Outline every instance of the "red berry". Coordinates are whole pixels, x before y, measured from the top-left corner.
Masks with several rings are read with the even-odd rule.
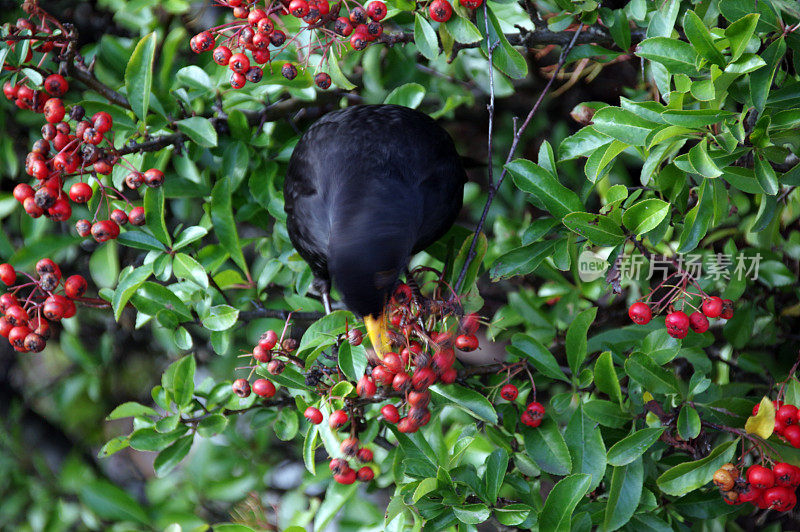
[[[798,408],[793,405],[783,405],[778,407],[775,414],[775,419],[785,425],[792,425],[797,423]]]
[[[22,203],[29,198],[33,198],[35,192],[33,188],[29,185],[25,183],[19,183],[13,190],[13,196],[18,202]]]
[[[240,52],[233,54],[230,58],[229,64],[229,68],[235,73],[243,75],[250,67],[250,62],[248,58],[245,54]]]
[[[264,35],[270,35],[274,30],[274,22],[270,18],[265,16],[265,17],[259,20],[256,26],[258,32]]]
[[[356,32],[351,35],[349,41],[351,46],[354,50],[359,51],[364,50],[368,44],[368,40],[366,34],[360,32]]]
[[[797,500],[794,491],[785,487],[773,487],[763,492],[762,498],[766,507],[772,509],[783,512],[792,509],[796,504]]]
[[[436,376],[432,369],[427,367],[423,367],[421,368],[417,368],[412,378],[412,385],[415,390],[420,391],[425,390],[435,383]]]
[[[314,407],[310,406],[304,411],[304,416],[313,424],[317,424],[321,423],[323,419],[323,415],[321,411]]]
[[[63,305],[57,300],[49,296],[45,301],[42,309],[42,313],[45,318],[51,321],[57,321],[61,320],[65,313],[65,309]]]
[[[91,186],[86,183],[82,182],[78,182],[73,184],[70,188],[69,192],[69,196],[72,201],[78,203],[84,203],[88,202],[91,198],[93,194],[93,190]]]
[[[267,48],[262,50],[257,50],[253,52],[253,58],[257,63],[262,64],[269,62],[271,57],[270,51]],[[251,82],[256,83],[260,82],[263,76],[263,70],[259,69],[257,74],[253,69],[258,67],[251,67],[245,75],[246,80]]]
[[[230,78],[230,84],[233,89],[240,89],[244,87],[246,83],[246,77],[242,74],[237,73],[232,71]]]
[[[335,475],[338,475],[350,469],[348,462],[346,460],[339,458],[335,458],[330,461],[329,466],[330,471]]]
[[[340,474],[333,477],[335,481],[341,484],[349,485],[354,483],[356,479],[357,475],[355,471],[351,469],[347,469],[347,470]]]
[[[681,339],[685,338],[688,333],[690,323],[687,315],[682,311],[674,311],[667,315],[665,319],[665,324],[669,335],[676,338]]]
[[[331,428],[335,430],[340,428],[347,423],[349,418],[346,412],[342,410],[336,410],[332,412],[329,418],[329,424]]]
[[[24,344],[26,337],[32,332],[27,326],[21,325],[12,328],[9,333],[8,338],[9,342],[16,351],[23,352],[28,351]]]
[[[783,429],[781,434],[789,443],[791,445],[796,448],[800,448],[800,426],[796,425],[783,425]],[[779,423],[776,419],[776,424]]]
[[[222,66],[228,65],[231,58],[233,54],[231,50],[227,46],[221,45],[214,49],[212,56],[214,61],[218,64]]]
[[[28,313],[24,308],[16,304],[9,307],[5,312],[5,317],[9,322],[10,324],[15,326],[20,325],[27,325],[30,318]]]
[[[149,187],[154,188],[158,187],[162,185],[164,181],[164,173],[160,170],[152,168],[144,172],[143,177],[145,185]]]
[[[102,243],[115,238],[119,233],[119,228],[115,222],[108,220],[102,220],[93,224],[91,230],[91,235],[97,242]]]
[[[338,17],[334,23],[334,32],[339,35],[344,37],[348,37],[353,31],[353,27],[349,19],[345,17]]]
[[[59,279],[61,278],[61,271],[59,267],[52,259],[48,258],[43,258],[38,261],[35,266],[35,270],[37,274],[41,276],[48,273],[53,274]]]
[[[283,31],[279,30],[274,30],[270,36],[270,40],[273,46],[278,47],[282,47],[286,40],[286,35]]]
[[[360,6],[356,6],[350,11],[349,16],[350,21],[355,24],[361,24],[366,23],[368,16],[366,10]],[[404,284],[400,286],[405,286]]]
[[[261,335],[258,342],[259,346],[267,350],[270,350],[274,348],[279,338],[276,332],[272,330],[269,330]]]
[[[739,500],[742,502],[754,502],[758,500],[762,495],[762,491],[754,487],[748,483],[745,483],[741,488],[739,494]]]
[[[257,395],[261,397],[265,397],[269,398],[274,396],[276,392],[276,388],[272,382],[266,379],[260,378],[255,381],[252,386],[252,391]]]
[[[144,182],[144,173],[133,171],[128,173],[125,179],[125,182],[128,187],[133,190],[138,189]]]
[[[461,5],[469,9],[476,9],[482,5],[483,1],[484,0],[460,0]]]
[[[374,479],[374,472],[372,468],[368,466],[363,466],[358,470],[357,475],[357,479],[362,482],[368,482]]]
[[[387,12],[387,8],[384,2],[379,0],[372,0],[367,6],[366,10],[367,14],[371,19],[375,21],[379,21],[386,17]]]
[[[767,489],[773,487],[775,483],[775,477],[773,472],[767,468],[759,465],[754,465],[749,468],[747,472],[747,479],[750,484],[759,489]]]
[[[382,360],[382,363],[387,370],[392,373],[397,373],[403,371],[405,368],[401,358],[398,354],[393,352],[390,352],[385,354]]]
[[[790,464],[782,462],[778,462],[772,467],[775,478],[775,482],[777,486],[791,487],[796,485],[797,478],[798,468]]]
[[[281,69],[281,73],[287,80],[291,81],[297,76],[298,72],[296,67],[291,63],[285,63]]]
[[[235,380],[232,385],[232,390],[237,396],[241,398],[245,398],[249,396],[251,392],[251,388],[249,383],[245,378],[241,378]]]
[[[475,335],[459,335],[456,339],[455,344],[456,348],[462,351],[467,352],[473,351],[477,349],[479,345],[479,341]]]
[[[501,389],[500,395],[504,399],[508,401],[515,401],[518,396],[518,390],[516,386],[512,384],[505,384]]]
[[[400,372],[395,375],[392,382],[392,387],[395,391],[400,392],[405,392],[411,385],[412,381],[411,377],[408,373],[404,372]]]
[[[11,100],[16,99],[19,88],[19,85],[12,85],[10,81],[6,81],[3,86],[3,92],[7,99]]]
[[[291,0],[288,8],[290,13],[297,18],[301,18],[307,15],[309,11],[309,6],[306,0]]]
[[[32,332],[26,336],[23,343],[25,350],[29,352],[36,353],[40,352],[46,347],[46,341],[41,335]]]
[[[707,317],[701,312],[694,311],[689,317],[690,327],[694,332],[701,334],[705,332],[709,329],[709,322]]]
[[[44,81],[43,85],[46,92],[52,96],[59,97],[64,95],[70,87],[64,77],[58,74],[50,74]]]
[[[442,373],[440,379],[443,384],[452,384],[456,379],[458,375],[457,370],[450,368]]]
[[[390,372],[383,366],[377,366],[373,369],[372,374],[373,378],[377,385],[387,386],[392,384],[394,377],[394,373]]]
[[[390,423],[396,423],[400,420],[400,416],[397,407],[388,403],[381,408],[381,413],[385,420]]]
[[[65,110],[63,103],[60,98],[51,98],[44,104],[44,116],[46,121],[54,124],[60,122],[64,118]]]
[[[419,427],[410,417],[403,417],[397,424],[398,430],[403,433],[412,433],[417,431]]]
[[[347,339],[351,346],[359,346],[363,341],[363,334],[360,330],[356,329],[350,329],[347,334]]]
[[[132,225],[139,226],[144,225],[145,221],[145,212],[143,207],[134,207],[128,214],[128,220]]]
[[[407,396],[407,400],[410,406],[417,408],[422,408],[426,407],[429,403],[430,399],[430,391],[417,391],[411,390]]]
[[[330,75],[323,72],[321,72],[315,75],[314,80],[315,84],[320,88],[324,90],[330,88],[332,81]]]
[[[723,302],[722,313],[721,311],[720,317],[727,320],[732,318],[734,313],[733,308],[734,305],[732,300],[726,298]]]
[[[80,275],[72,275],[65,280],[64,287],[65,293],[67,297],[72,298],[81,297],[86,292],[88,285],[84,277]]]
[[[267,18],[267,13],[262,9],[253,9],[248,15],[247,20],[250,25],[253,26],[257,25],[261,20]]]
[[[91,121],[94,128],[102,133],[106,133],[112,128],[113,124],[113,119],[109,113],[101,111],[94,114]]]
[[[721,298],[714,296],[704,299],[702,305],[702,311],[707,317],[711,318],[715,318],[720,316],[722,312],[723,308],[723,302]]]
[[[285,362],[281,360],[277,359],[273,359],[269,361],[267,366],[267,370],[270,374],[275,375],[279,375],[284,371],[285,367]]]
[[[9,263],[4,263],[0,265],[0,279],[5,285],[10,286],[14,284],[16,280],[16,273],[15,269]]]
[[[358,449],[357,456],[358,460],[364,463],[373,461],[374,456],[373,452],[367,448],[363,447]]]
[[[446,22],[452,17],[452,5],[446,0],[433,0],[429,7],[429,12],[432,19],[438,22]]]
[[[462,318],[460,323],[460,327],[463,333],[468,335],[472,335],[476,333],[480,325],[480,316],[476,313],[472,313],[466,315]]]
[[[371,378],[364,374],[359,380],[357,384],[356,389],[358,395],[363,398],[369,398],[373,397],[377,390],[377,388],[374,382]]]
[[[642,325],[649,323],[652,317],[652,312],[649,306],[642,302],[637,302],[630,306],[628,313],[631,320],[635,323]]]
[[[352,457],[356,456],[360,446],[360,441],[356,438],[350,437],[343,440],[340,446],[340,450],[345,456]]]

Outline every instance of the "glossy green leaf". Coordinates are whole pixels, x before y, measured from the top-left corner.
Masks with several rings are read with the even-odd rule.
[[[671,72],[677,74],[696,75],[699,62],[699,55],[693,46],[687,42],[667,37],[653,37],[643,41],[636,47],[636,55],[648,60],[661,64]]]
[[[470,414],[478,419],[491,423],[497,423],[497,415],[491,403],[480,393],[460,385],[454,384],[452,385],[438,385],[430,387],[431,394],[434,401],[450,403],[454,406]]]
[[[589,489],[592,479],[590,474],[574,474],[561,479],[553,488],[548,495],[540,515],[539,524],[539,529],[554,532],[570,532],[571,517],[575,508]]]
[[[685,404],[680,410],[677,421],[677,427],[679,435],[685,440],[691,440],[695,438],[699,435],[701,428],[701,421],[696,409]]]
[[[147,188],[144,197],[144,208],[145,212],[146,226],[160,242],[168,246],[173,242],[167,230],[165,219],[165,204],[163,186],[156,188]]]
[[[186,456],[191,448],[193,441],[193,435],[188,435],[177,440],[171,445],[159,453],[154,462],[154,468],[155,472],[158,477],[163,477],[170,473]]]
[[[694,11],[690,10],[686,12],[683,21],[683,28],[686,35],[694,49],[704,58],[721,67],[724,67],[726,63],[724,58],[714,44],[714,40],[705,24]]]
[[[656,198],[650,198],[636,203],[625,210],[622,219],[623,223],[630,231],[636,235],[642,235],[656,228],[664,219],[669,214],[670,204]]]
[[[638,430],[627,436],[612,446],[608,451],[607,456],[609,464],[616,467],[629,464],[640,457],[645,452],[660,438],[665,429],[661,428],[644,428]]]
[[[572,462],[572,473],[585,473],[591,475],[590,489],[597,487],[602,480],[606,470],[606,449],[599,429],[594,421],[587,416],[583,408],[579,407],[573,414],[564,433],[564,439],[569,449]]]
[[[731,57],[731,61],[736,61],[742,54],[745,50],[756,28],[759,18],[759,14],[755,13],[750,13],[730,24],[725,30],[725,35],[729,42]]]
[[[415,13],[414,34],[415,43],[419,52],[426,58],[433,61],[439,54],[439,44],[435,32],[428,21],[417,13]]]
[[[718,446],[707,456],[701,459],[680,464],[669,469],[657,478],[656,482],[660,490],[668,495],[679,496],[701,487],[709,482],[714,472],[721,466],[730,461],[734,454],[738,440],[724,442]]]
[[[157,41],[156,32],[151,32],[139,41],[129,59],[125,71],[125,84],[127,96],[132,109],[139,119],[145,121],[150,105],[153,71],[153,66]]]
[[[572,461],[569,450],[557,424],[549,419],[545,419],[539,427],[535,428],[526,427],[521,429],[525,445],[526,453],[535,461],[539,468],[548,473],[556,475],[567,475],[572,469]]]
[[[138,288],[149,278],[152,273],[152,264],[146,264],[130,271],[123,271],[111,301],[115,319],[118,321],[127,303]]]
[[[594,129],[601,133],[624,143],[636,146],[643,146],[649,134],[658,124],[641,117],[629,110],[618,107],[613,107],[609,106],[598,110],[593,117],[593,125]]]
[[[608,498],[606,506],[603,524],[603,531],[609,531],[616,530],[628,523],[636,510],[641,498],[644,478],[644,470],[641,458],[624,466],[614,467],[611,480]]]
[[[612,399],[622,403],[622,394],[620,384],[614,367],[612,355],[610,351],[605,351],[599,355],[594,367],[594,380],[595,384],[600,391],[607,394]]]
[[[574,375],[579,373],[581,367],[587,355],[587,333],[590,326],[596,317],[597,311],[597,307],[594,306],[579,313],[572,321],[567,331],[565,346],[569,365]]]
[[[595,214],[583,212],[574,212],[562,218],[565,226],[574,232],[586,238],[592,243],[598,246],[615,246],[624,242],[625,237],[619,225],[607,216],[599,214]]]
[[[484,475],[485,490],[489,501],[493,504],[497,501],[497,497],[506,475],[509,458],[508,452],[502,448],[498,448],[493,451],[486,460],[486,467]]]
[[[582,211],[583,207],[581,201],[573,191],[565,187],[548,172],[537,164],[525,159],[517,159],[505,165],[511,175],[517,187],[525,192],[533,195],[542,202],[551,214],[558,218],[562,218],[571,212]]]
[[[559,365],[552,353],[533,336],[518,333],[513,336],[511,345],[507,347],[509,353],[529,362],[540,372],[544,375],[550,378],[566,382],[570,382]]]
[[[648,356],[642,353],[636,352],[631,355],[625,363],[625,371],[630,377],[640,383],[646,391],[655,394],[679,394],[680,390],[677,380],[674,374],[658,365]]]
[[[239,310],[228,305],[217,305],[209,308],[208,311],[201,316],[201,321],[204,327],[213,331],[224,331],[229,329],[236,324],[239,314]]]
[[[231,195],[232,193],[230,181],[226,179],[220,179],[212,189],[210,208],[210,214],[214,230],[220,242],[243,273],[249,278],[249,269],[242,250],[242,246],[240,242],[236,222],[234,218]]]
[[[340,344],[338,358],[339,366],[344,374],[352,381],[358,381],[364,375],[367,364],[367,353],[364,345],[352,346],[347,342]]]

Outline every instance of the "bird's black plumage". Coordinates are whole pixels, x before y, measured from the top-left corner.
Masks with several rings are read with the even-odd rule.
[[[315,276],[322,281],[333,281],[348,308],[362,316],[380,314],[391,290],[408,263],[410,255],[425,248],[443,235],[453,223],[461,207],[466,175],[451,138],[432,118],[418,111],[395,105],[367,105],[350,107],[328,114],[312,125],[297,144],[291,158],[284,185],[285,206],[289,235],[296,249],[310,265]]]

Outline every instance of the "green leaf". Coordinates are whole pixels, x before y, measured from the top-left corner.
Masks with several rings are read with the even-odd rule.
[[[176,278],[190,280],[199,286],[204,289],[208,289],[209,285],[208,277],[202,265],[190,256],[183,253],[178,253],[174,256],[173,265],[173,271]]]
[[[622,395],[618,377],[614,368],[612,355],[610,351],[606,351],[599,355],[594,368],[594,381],[596,386],[599,390],[620,403],[622,402]]]
[[[130,417],[149,416],[154,416],[158,415],[154,409],[136,402],[129,401],[118,406],[105,418],[108,420],[112,420]]]
[[[194,377],[196,369],[196,362],[193,355],[189,354],[174,362],[167,371],[171,371],[171,387],[170,391],[174,402],[180,407],[184,407],[191,403],[194,392]]]
[[[130,446],[134,449],[140,451],[145,451],[156,452],[164,449],[186,433],[187,427],[183,426],[171,432],[161,433],[157,432],[154,428],[143,428],[135,430],[131,435],[130,442]]]
[[[667,37],[653,37],[643,41],[636,47],[636,55],[648,60],[662,64],[669,71],[674,74],[682,73],[690,76],[698,74],[697,69],[699,62],[699,56],[693,45],[679,40]]]
[[[310,424],[307,432],[304,438],[303,451],[303,456],[305,467],[312,475],[316,475],[315,452],[318,429],[316,425]]]
[[[663,428],[643,428],[632,433],[613,445],[608,451],[607,455],[609,465],[617,467],[629,464],[640,457],[648,449],[660,438],[665,429]]]
[[[424,496],[436,490],[438,486],[437,478],[429,477],[423,479],[417,486],[412,496],[412,503],[416,503]]]
[[[183,119],[177,122],[179,130],[184,133],[193,141],[199,145],[205,147],[213,147],[217,145],[218,141],[217,132],[209,119],[198,116]]]
[[[564,225],[572,231],[586,238],[595,245],[600,246],[616,246],[624,242],[625,237],[619,225],[607,216],[603,215],[584,212],[573,212],[563,218]]]
[[[208,94],[213,94],[214,87],[213,87],[211,79],[207,72],[195,64],[179,69],[175,75],[176,81],[182,86],[187,86],[194,89],[200,90]]]
[[[188,453],[192,445],[194,436],[191,434],[179,439],[158,454],[154,462],[154,468],[156,475],[161,478],[165,477],[168,473],[172,471]]]
[[[130,271],[125,271],[121,274],[119,283],[114,291],[111,303],[114,314],[115,320],[118,321],[126,305],[132,296],[141,285],[149,278],[152,273],[152,264],[146,264]]]
[[[297,435],[299,428],[299,413],[297,410],[289,408],[282,408],[279,412],[274,424],[274,431],[276,436],[283,441],[290,441]]]
[[[535,242],[512,250],[502,255],[496,259],[489,274],[494,282],[499,280],[518,275],[526,275],[537,269],[547,257],[551,256],[554,242],[549,240],[547,241]]]
[[[239,310],[228,305],[217,305],[209,308],[207,312],[201,317],[202,324],[206,328],[213,331],[224,331],[229,329],[236,324],[239,314]]]
[[[592,480],[591,475],[583,474],[574,474],[561,479],[553,488],[548,495],[540,514],[539,525],[539,530],[551,532],[570,532],[571,517],[575,508],[589,489]]]
[[[680,389],[677,380],[674,374],[658,365],[648,356],[639,352],[634,352],[625,363],[625,371],[630,377],[638,382],[649,392],[655,394],[680,394]]]
[[[749,81],[750,94],[753,104],[759,113],[763,111],[765,107],[776,71],[786,52],[786,42],[783,36],[771,43],[761,55],[761,56],[767,64],[750,74]]]
[[[716,64],[721,67],[724,67],[726,63],[724,57],[714,45],[714,40],[706,26],[697,14],[690,9],[683,18],[683,27],[685,34],[696,51],[703,57],[709,61]]]
[[[139,249],[157,251],[166,251],[165,245],[152,236],[141,231],[129,230],[120,234],[117,238],[117,242],[128,247]]]
[[[459,291],[463,294],[467,293],[473,289],[476,280],[488,248],[488,241],[485,234],[482,231],[478,236],[473,253],[472,260],[465,274]],[[455,257],[452,259],[451,277],[450,281],[451,285],[455,285],[462,269],[470,254],[470,249],[474,235],[470,234],[463,242]]]
[[[557,424],[546,418],[538,428],[523,427],[521,431],[523,436],[526,452],[536,463],[542,471],[555,475],[566,475],[572,470],[572,461],[569,450]]]
[[[601,425],[615,428],[619,428],[631,422],[631,416],[620,408],[619,404],[600,399],[591,399],[583,404],[584,409],[587,416]]]
[[[542,167],[526,159],[516,159],[505,166],[511,174],[516,186],[525,192],[533,195],[544,204],[548,211],[557,218],[563,218],[569,213],[583,210],[583,206],[577,195],[571,190],[565,187],[554,177]]]
[[[489,508],[484,504],[477,503],[460,506],[453,506],[453,512],[458,520],[466,524],[478,524],[488,520],[491,514]]]
[[[586,415],[583,407],[579,407],[573,414],[564,433],[564,439],[569,449],[572,462],[572,473],[586,473],[591,475],[590,489],[597,487],[605,474],[606,464],[606,449],[600,431],[595,422]]]
[[[608,106],[597,111],[593,117],[593,125],[594,129],[603,134],[629,145],[638,146],[644,146],[648,135],[658,124],[642,117],[627,109]]]
[[[688,161],[699,175],[709,178],[717,178],[723,173],[710,157],[707,150],[708,140],[704,137],[703,140],[691,148],[688,153]]]
[[[331,50],[329,59],[327,63],[327,68],[333,82],[340,88],[344,90],[351,90],[357,87],[344,75],[339,64],[342,62],[342,54],[345,52],[337,52],[334,46]]]
[[[172,242],[166,226],[165,217],[165,208],[163,186],[156,188],[147,188],[144,197],[144,204],[146,224],[148,228],[160,242],[168,246]]]
[[[639,504],[642,494],[644,471],[641,458],[627,465],[613,468],[611,483],[604,518],[604,531],[616,530],[629,522]]]
[[[507,347],[507,351],[521,359],[529,361],[537,370],[547,377],[569,383],[569,380],[561,369],[557,361],[550,351],[534,337],[526,334],[518,333],[512,337],[512,344]]]
[[[460,385],[455,384],[446,386],[438,385],[429,388],[434,399],[438,402],[443,401],[449,403],[458,408],[483,421],[494,424],[498,421],[497,415],[492,405],[483,394]]]
[[[761,154],[757,152],[754,163],[755,176],[766,194],[772,196],[776,195],[779,189],[778,177],[775,171],[772,167],[769,161],[764,158]]]
[[[197,240],[203,238],[208,232],[208,230],[199,226],[190,226],[182,231],[175,241],[172,247],[174,250],[178,250]]]
[[[455,13],[453,15],[445,24],[446,28],[456,41],[460,43],[467,44],[477,42],[482,39],[481,33],[475,25],[470,20]]]
[[[731,54],[731,62],[736,61],[742,54],[745,50],[756,28],[759,18],[759,14],[755,13],[750,13],[730,24],[725,30],[725,35],[729,42]]]
[[[125,71],[125,84],[127,97],[134,112],[142,121],[146,121],[151,94],[153,69],[156,46],[156,32],[151,32],[138,42],[127,64]]]
[[[651,198],[636,203],[625,210],[622,219],[623,223],[630,231],[636,235],[641,235],[655,229],[662,222],[669,212],[670,204],[655,198]]]
[[[215,185],[211,193],[210,212],[212,224],[215,232],[225,250],[230,254],[231,258],[249,279],[250,273],[242,249],[238,234],[236,222],[233,215],[231,197],[232,193],[230,179],[220,179]]]
[[[422,85],[415,83],[408,83],[394,89],[393,91],[389,93],[384,101],[384,104],[394,104],[415,109],[422,103],[426,90]]]
[[[712,201],[713,203],[712,193],[706,189],[708,181],[704,180],[698,191],[698,202],[689,212],[686,216],[684,226],[679,241],[678,253],[686,253],[696,248],[702,238],[706,235],[713,214]]]
[[[484,475],[485,489],[488,500],[492,504],[496,503],[499,492],[505,478],[507,470],[509,458],[508,452],[502,448],[496,448],[489,456],[486,460],[486,467]]]
[[[688,128],[698,129],[718,123],[728,118],[735,116],[734,112],[709,109],[687,110],[678,109],[680,110],[670,110],[664,111],[661,115],[666,122],[673,125]]]
[[[567,331],[565,345],[568,363],[574,375],[578,374],[583,363],[587,355],[587,336],[588,330],[595,318],[597,313],[597,307],[592,307],[581,312],[574,318]]]
[[[488,48],[487,41],[493,44],[498,43],[495,47],[492,54],[493,66],[508,76],[514,79],[525,79],[528,74],[527,62],[524,56],[509,43],[497,18],[492,8],[487,5],[489,36],[485,35],[487,24],[483,9],[478,9],[476,15],[476,22],[477,28],[483,36],[480,46],[483,56],[488,57]]]
[[[358,489],[358,484],[345,485],[334,482],[329,486],[322,503],[318,508],[314,516],[314,530],[325,530],[328,525],[333,519],[346,502],[354,496]]]
[[[150,520],[143,507],[125,491],[105,480],[90,480],[79,486],[79,496],[81,501],[100,518],[109,520],[132,521],[149,526]]]
[[[303,335],[298,348],[298,356],[305,359],[307,368],[316,358],[316,356],[321,350],[331,346],[336,342],[336,336],[344,331],[345,327],[349,324],[355,324],[358,320],[351,312],[343,310],[336,310],[311,324]]]
[[[519,525],[526,521],[534,508],[525,504],[517,503],[513,503],[504,506],[494,508],[494,516],[500,524],[511,527]]]
[[[340,344],[338,358],[339,366],[344,374],[352,381],[358,381],[365,372],[367,364],[367,353],[364,345],[352,346],[347,342]]]
[[[739,439],[723,443],[713,450],[708,456],[696,461],[686,462],[670,468],[659,477],[656,482],[661,491],[668,495],[680,496],[697,489],[708,483],[715,471],[733,457]]]
[[[419,52],[426,58],[430,60],[436,59],[439,54],[439,44],[435,32],[429,22],[418,13],[415,13],[414,36],[415,43]]]
[[[691,440],[695,438],[699,435],[701,428],[701,421],[698,413],[692,406],[684,405],[681,409],[677,421],[677,427],[679,435],[685,440]]]

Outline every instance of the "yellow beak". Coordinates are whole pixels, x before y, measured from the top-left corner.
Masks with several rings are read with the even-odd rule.
[[[383,312],[376,319],[369,315],[364,317],[364,321],[372,346],[380,360],[385,354],[391,351],[391,344]]]

